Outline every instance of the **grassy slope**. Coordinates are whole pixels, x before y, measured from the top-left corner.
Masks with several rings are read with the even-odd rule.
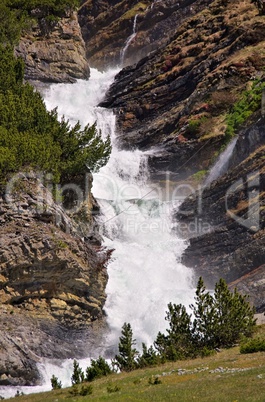
[[[133,401],[148,401],[152,402],[167,401],[190,402],[194,400],[201,402],[260,402],[265,402],[265,352],[243,355],[239,354],[239,346],[228,350],[224,350],[210,357],[165,364],[159,367],[136,371],[129,373],[116,374],[93,382],[93,394],[85,397],[70,396],[69,389],[54,391],[47,393],[19,397],[19,402],[57,402],[66,401],[71,402],[104,401],[122,402]],[[161,375],[162,385],[149,385],[149,377]],[[107,391],[108,385],[120,387],[120,391],[111,393]],[[258,326],[258,334],[265,337],[265,325]],[[177,369],[192,370],[179,376]],[[210,372],[221,367],[225,372]],[[236,370],[232,373],[231,369],[246,369],[243,371]],[[161,373],[167,373],[164,377]],[[18,400],[16,397],[11,400]]]

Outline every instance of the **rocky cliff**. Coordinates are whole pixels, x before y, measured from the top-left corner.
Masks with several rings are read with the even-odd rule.
[[[171,38],[157,50],[152,52],[135,65],[124,68],[117,77],[102,105],[114,108],[117,115],[117,124],[120,129],[120,142],[123,147],[137,147],[144,150],[152,148],[153,155],[150,159],[150,166],[157,177],[160,171],[161,178],[166,170],[178,174],[178,178],[185,179],[200,170],[208,170],[223,143],[227,141],[226,134],[226,115],[244,90],[251,85],[252,80],[262,75],[265,57],[263,49],[265,21],[258,13],[257,8],[249,2],[243,2],[214,0],[205,4],[203,10],[192,15],[193,10],[172,33]]]
[[[195,177],[202,177],[210,168],[229,139],[228,131],[229,117],[245,92],[252,87],[255,80],[264,81],[265,55],[264,51],[265,29],[265,20],[252,2],[220,1],[204,2],[204,7],[201,11],[197,2],[198,9],[194,13],[193,4],[189,4],[189,10],[171,32],[165,43],[135,64],[122,69],[101,105],[114,108],[117,116],[117,125],[120,130],[119,140],[122,147],[128,148],[137,147],[143,150],[151,150],[149,162],[153,178],[165,180],[167,171],[175,186],[182,181],[194,184]],[[249,294],[258,311],[264,311],[265,306],[264,299],[264,209],[264,117],[258,112],[249,119],[243,118],[236,128],[239,137],[232,156],[228,163],[228,172],[215,183],[187,199],[177,214],[177,231],[191,240],[182,261],[187,265],[194,268],[197,275],[203,275],[208,286],[212,286],[220,277],[224,277],[232,286],[236,285],[245,293]],[[252,94],[248,100],[249,105],[253,101]],[[262,106],[259,100],[258,109]]]
[[[124,0],[105,0],[95,1],[89,0],[84,2],[79,11],[79,19],[84,39],[86,44],[87,56],[91,66],[101,69],[105,69],[112,66],[121,65],[125,66],[135,63],[145,56],[151,51],[157,49],[167,42],[178,26],[188,17],[203,9],[210,1],[192,0],[168,0],[164,1],[158,0],[149,0],[141,2],[134,0],[128,5],[128,1]]]
[[[22,37],[16,50],[16,54],[24,59],[25,63],[25,79],[29,81],[54,82],[73,82],[77,79],[87,79],[89,76],[89,68],[86,56],[84,40],[83,40],[76,12],[74,12],[69,15],[62,18],[56,23],[51,26],[47,32],[44,32],[40,23],[36,22],[28,32]]]
[[[0,384],[31,384],[39,380],[35,364],[43,357],[65,358],[81,356],[89,350],[96,340],[92,328],[97,328],[96,338],[100,343],[100,328],[103,316],[102,311],[106,296],[105,291],[107,280],[107,273],[105,265],[109,255],[98,244],[93,246],[91,235],[91,204],[83,203],[75,214],[75,219],[66,214],[60,203],[55,203],[50,192],[36,176],[28,173],[21,175],[4,189],[1,190],[0,205],[0,250],[1,344],[0,353],[1,359]],[[80,237],[79,217],[82,213],[82,235],[84,235],[84,225],[87,224],[87,238]]]
[[[190,239],[190,244],[183,255],[183,262],[188,266],[194,267],[197,275],[201,275],[205,278],[207,285],[211,287],[221,276],[229,282],[231,287],[236,286],[245,293],[249,294],[251,300],[256,307],[258,311],[264,311],[265,279],[264,263],[265,255],[264,244],[265,240],[264,233],[265,224],[264,207],[264,188],[265,184],[264,177],[265,166],[264,157],[265,146],[263,145],[245,159],[233,169],[229,170],[226,175],[216,181],[209,187],[204,189],[202,193],[190,196],[181,206],[177,214],[177,231],[186,230],[185,235],[189,235],[188,227],[196,222],[200,222],[200,226],[197,232]],[[265,144],[264,118],[258,124],[253,125],[260,133]],[[204,227],[207,231],[199,230]]]

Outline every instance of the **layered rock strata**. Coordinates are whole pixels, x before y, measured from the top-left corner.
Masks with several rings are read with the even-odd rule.
[[[82,36],[76,12],[74,12],[70,15],[60,19],[49,31],[46,35],[43,33],[39,24],[35,23],[31,30],[22,37],[15,53],[25,61],[25,79],[29,81],[54,82],[74,82],[78,79],[88,79],[90,71],[86,57],[85,45]]]
[[[0,278],[1,318],[0,322],[1,334],[1,359],[0,384],[33,383],[39,379],[35,364],[43,357],[64,358],[82,356],[87,352],[96,339],[92,329],[102,325],[103,307],[106,297],[105,290],[107,279],[106,262],[109,255],[96,243],[91,241],[91,206],[89,200],[81,203],[74,217],[79,221],[78,213],[82,212],[83,218],[87,214],[82,223],[82,235],[84,235],[84,226],[87,221],[86,238],[80,236],[79,224],[67,214],[60,203],[55,203],[51,194],[39,179],[27,173],[10,182],[6,189],[1,191],[0,204]],[[96,334],[100,343],[100,330]]]

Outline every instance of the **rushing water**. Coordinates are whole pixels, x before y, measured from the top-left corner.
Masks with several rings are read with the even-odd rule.
[[[230,159],[233,153],[238,137],[235,137],[228,145],[225,149],[219,156],[217,160],[211,169],[204,183],[204,186],[209,186],[212,182],[216,180],[224,174],[226,173]]]
[[[134,18],[133,26],[133,30],[132,34],[128,37],[122,50],[121,51],[120,59],[120,63],[123,67],[125,55],[131,43],[135,37],[137,32],[136,33],[136,29],[138,14],[136,14]]]
[[[109,279],[106,291],[107,297],[105,309],[110,330],[106,344],[105,357],[112,356],[117,346],[121,328],[124,322],[130,322],[139,347],[142,341],[150,345],[154,340],[159,330],[166,330],[165,312],[169,302],[188,304],[192,301],[192,271],[182,265],[180,258],[186,246],[185,242],[172,234],[171,212],[177,201],[172,202],[169,195],[163,190],[148,181],[147,155],[139,150],[131,151],[119,150],[115,138],[115,117],[112,111],[97,107],[118,70],[113,70],[103,73],[91,68],[91,77],[88,82],[81,80],[74,84],[54,84],[46,91],[45,100],[48,109],[58,108],[59,117],[64,115],[73,125],[78,119],[83,126],[96,122],[103,136],[111,135],[113,148],[109,163],[95,175],[92,190],[101,207],[101,215],[98,222],[106,246],[114,250],[108,268]],[[39,367],[43,377],[44,387],[19,387],[26,393],[50,389],[50,379],[53,373],[62,380],[64,386],[69,385],[72,368],[72,360],[60,362],[59,368],[52,361],[44,361]],[[88,364],[89,358],[82,362],[84,368]]]

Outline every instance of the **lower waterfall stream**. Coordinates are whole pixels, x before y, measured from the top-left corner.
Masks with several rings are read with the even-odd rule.
[[[100,204],[101,212],[98,222],[100,232],[103,236],[105,246],[114,250],[108,266],[109,279],[106,290],[107,296],[105,310],[109,327],[105,348],[105,357],[113,357],[117,347],[121,328],[124,322],[130,322],[139,350],[143,341],[149,346],[153,343],[158,332],[166,329],[165,313],[169,302],[181,303],[187,306],[192,302],[193,294],[192,280],[193,272],[181,264],[180,259],[186,247],[185,241],[172,232],[171,210],[178,205],[178,200],[171,200],[165,189],[148,182],[147,154],[138,150],[128,151],[118,149],[115,137],[115,116],[112,111],[98,107],[114,77],[118,69],[103,73],[91,68],[91,78],[87,81],[80,80],[74,84],[53,84],[45,91],[44,100],[49,110],[58,107],[59,118],[64,115],[73,125],[78,119],[82,126],[96,122],[104,137],[109,134],[112,140],[112,153],[108,164],[94,175],[92,192]],[[13,396],[17,388],[26,393],[42,391],[51,389],[50,379],[53,373],[61,380],[64,386],[69,386],[72,372],[72,360],[61,362],[60,367],[56,367],[52,361],[45,361],[39,366],[44,384],[40,387],[1,387],[0,395]],[[89,358],[80,363],[83,368],[89,364]]]

